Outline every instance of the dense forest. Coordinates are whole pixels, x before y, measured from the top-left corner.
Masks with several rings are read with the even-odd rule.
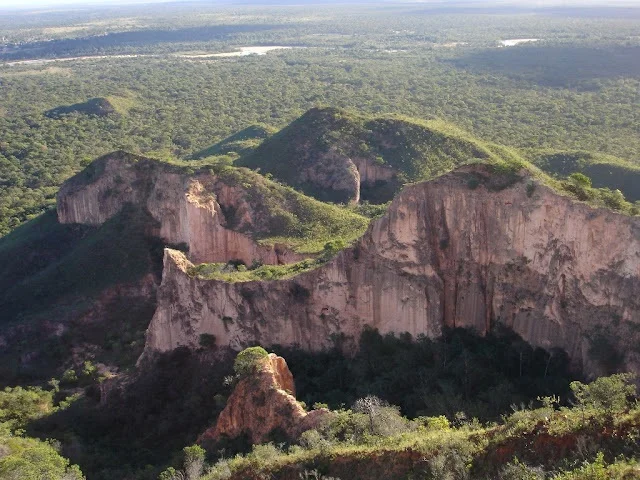
[[[406,7],[333,7],[311,6],[250,9],[245,7],[223,8],[199,15],[188,10],[177,12],[170,29],[162,10],[145,23],[173,33],[166,38],[147,29],[135,29],[130,20],[112,17],[103,28],[114,33],[94,38],[106,46],[90,48],[91,40],[69,45],[46,42],[51,52],[42,51],[38,43],[66,32],[67,38],[77,38],[86,26],[91,34],[95,19],[70,17],[80,29],[41,18],[39,28],[30,24],[40,17],[29,15],[7,27],[8,36],[0,66],[0,233],[4,234],[50,207],[59,184],[98,155],[118,149],[164,157],[187,158],[232,134],[258,122],[280,128],[314,105],[349,107],[367,113],[399,113],[420,118],[441,118],[465,129],[481,138],[528,150],[585,151],[615,156],[614,164],[637,164],[640,147],[638,104],[638,70],[640,51],[634,18],[612,14],[597,19],[543,12],[536,15],[452,13]],[[299,48],[274,50],[266,55],[222,58],[192,56],[222,52],[249,45],[279,45]],[[62,115],[46,114],[96,99],[107,99],[109,115],[95,115],[81,109]],[[17,54],[30,58],[35,48],[37,58],[103,55],[107,56],[54,62],[10,63]],[[501,48],[500,39],[539,38],[538,42]],[[202,31],[201,35],[180,34],[180,28]],[[128,58],[108,55],[147,55]]]

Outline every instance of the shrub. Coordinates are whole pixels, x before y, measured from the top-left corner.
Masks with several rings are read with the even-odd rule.
[[[4,447],[0,456],[0,478],[8,480],[18,479],[23,480],[84,480],[84,476],[76,465],[69,465],[69,460],[60,456],[52,444],[28,438],[14,437],[0,437],[0,446]]]
[[[14,388],[7,387],[2,391],[0,391],[0,423],[6,422],[10,429],[22,428],[30,421],[41,417],[51,412],[53,408],[52,402],[53,400],[52,392],[45,391],[38,387],[33,387],[23,388],[18,386]]]
[[[526,193],[529,198],[532,197],[535,191],[536,186],[535,183],[531,182],[529,182],[526,187]]]
[[[205,456],[205,451],[201,446],[196,445],[183,448],[184,458],[184,467],[186,476],[186,480],[198,480],[203,472]]]
[[[76,373],[74,369],[66,369],[61,378],[61,382],[65,384],[72,384],[77,382],[78,378]]]
[[[442,416],[430,417],[420,417],[416,419],[417,422],[425,427],[429,430],[449,430],[451,427],[449,420],[445,416],[441,415]]]
[[[618,374],[607,377],[601,377],[591,383],[586,385],[578,381],[572,382],[570,386],[578,406],[582,408],[589,408],[602,409],[609,415],[615,412],[622,411],[629,407],[630,403],[630,399],[634,397],[636,393],[636,386],[632,383],[635,377],[633,374]]]
[[[268,356],[267,351],[261,347],[257,346],[255,347],[249,347],[238,354],[234,363],[234,370],[237,375],[241,377],[254,373],[259,365],[260,361]]]
[[[533,468],[521,462],[516,458],[513,462],[508,464],[501,469],[498,476],[498,480],[544,480],[545,476],[544,471],[540,468]]]
[[[577,173],[573,173],[568,177],[571,182],[577,186],[586,188],[590,188],[592,186],[592,182],[590,178],[587,176],[581,173],[575,172]]]

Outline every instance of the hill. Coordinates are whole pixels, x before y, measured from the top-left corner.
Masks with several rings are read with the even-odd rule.
[[[464,164],[479,162],[523,167],[535,170],[534,166],[551,175],[562,178],[577,172],[591,177],[594,187],[619,190],[632,202],[640,199],[639,179],[640,168],[622,159],[588,152],[520,151],[476,138],[456,126],[437,119],[425,120],[400,116],[383,116],[363,115],[336,108],[314,108],[275,134],[261,136],[264,140],[257,146],[254,138],[249,149],[235,149],[241,155],[236,164],[258,170],[261,174],[268,174],[319,200],[343,203],[365,201],[378,204],[389,201],[404,184],[431,179]]]
[[[45,116],[52,118],[59,118],[63,116],[75,113],[92,116],[103,117],[116,114],[117,112],[115,106],[106,98],[92,98],[85,102],[64,106],[60,106],[45,112]]]
[[[565,177],[577,172],[585,175],[591,178],[594,187],[616,189],[620,190],[629,201],[635,202],[640,200],[640,167],[624,160],[613,156],[581,151],[568,151],[564,152],[550,151],[533,151],[526,156],[531,162],[547,173]]]
[[[403,183],[429,179],[470,161],[493,161],[517,158],[517,154],[496,145],[479,141],[454,126],[438,120],[422,120],[398,116],[366,116],[334,108],[314,108],[276,134],[270,137],[254,150],[239,160],[238,164],[274,175],[278,179],[312,196],[324,201],[347,202],[365,200],[375,203],[383,203],[391,199]]]
[[[214,162],[167,163],[122,152],[116,152],[98,159],[64,185],[59,195],[58,213],[51,211],[23,225],[0,240],[0,315],[2,330],[2,379],[10,383],[22,377],[48,378],[61,373],[63,365],[70,366],[73,348],[89,349],[93,359],[118,368],[130,368],[141,351],[144,332],[155,308],[156,290],[162,272],[162,251],[165,246],[179,247],[189,251],[193,260],[253,265],[295,262],[318,255],[328,242],[350,243],[362,235],[368,223],[367,218],[337,206],[327,205],[267,179],[249,170],[219,165]]]

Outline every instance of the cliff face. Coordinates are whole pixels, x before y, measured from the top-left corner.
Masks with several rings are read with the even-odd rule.
[[[199,439],[199,443],[210,440],[217,441],[224,437],[234,438],[246,433],[254,444],[264,442],[272,431],[277,430],[292,439],[304,431],[316,427],[321,418],[330,413],[326,410],[316,410],[308,413],[295,398],[295,389],[293,377],[284,359],[274,354],[270,355],[261,361],[258,371],[239,381],[214,427],[204,432]]]
[[[97,160],[93,166],[93,175],[81,174],[64,183],[59,192],[57,204],[58,218],[61,223],[78,223],[90,225],[99,225],[115,215],[128,203],[142,206],[157,221],[157,231],[152,232],[168,245],[185,245],[188,249],[190,259],[197,263],[239,260],[249,265],[254,261],[271,264],[288,263],[302,258],[281,246],[263,246],[258,244],[248,235],[242,232],[258,232],[269,219],[262,218],[254,206],[247,199],[247,193],[242,187],[224,182],[212,174],[200,173],[193,175],[178,173],[158,162],[123,153],[114,153]]]
[[[340,336],[346,348],[357,339],[365,324],[386,332],[439,335],[443,327],[472,327],[484,334],[497,322],[512,328],[531,344],[549,349],[556,347],[566,350],[576,364],[595,374],[602,368],[597,353],[610,348],[622,353],[625,368],[640,372],[640,355],[635,347],[640,336],[640,220],[600,209],[595,209],[561,196],[526,176],[517,181],[496,177],[483,166],[468,166],[432,181],[408,186],[395,198],[386,215],[373,223],[365,235],[353,248],[344,251],[323,267],[287,280],[263,282],[228,283],[191,278],[185,273],[189,262],[179,251],[165,250],[163,279],[158,296],[158,307],[147,333],[146,353],[169,350],[181,345],[197,345],[200,333],[214,334],[218,343],[239,349],[254,343],[296,345],[316,351],[331,345]]]

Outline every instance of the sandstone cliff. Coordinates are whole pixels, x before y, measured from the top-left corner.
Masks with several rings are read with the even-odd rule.
[[[257,196],[248,194],[247,189],[254,187],[231,175],[224,178],[207,170],[194,171],[121,152],[115,152],[97,160],[85,171],[64,183],[59,192],[57,202],[58,219],[62,223],[77,223],[89,225],[100,225],[121,211],[126,204],[135,204],[147,211],[157,223],[157,230],[151,234],[159,237],[168,245],[182,245],[187,248],[189,258],[195,262],[223,262],[239,260],[249,265],[255,261],[270,264],[288,263],[304,258],[281,244],[261,245],[254,240],[253,236],[267,236],[272,227],[273,218]]]
[[[261,361],[257,371],[239,381],[219,417],[215,426],[202,434],[197,442],[216,441],[225,437],[234,438],[246,433],[253,444],[263,443],[272,431],[276,430],[291,439],[297,438],[303,431],[316,427],[323,417],[328,414],[328,410],[315,410],[307,413],[303,407],[295,398],[295,387],[293,377],[284,359],[274,354],[270,354]]]
[[[191,278],[186,272],[189,262],[179,251],[166,250],[157,310],[147,333],[146,353],[169,350],[181,345],[195,346],[201,333],[213,334],[219,344],[239,349],[254,343],[296,345],[313,350],[327,348],[340,336],[347,347],[357,339],[365,324],[385,332],[438,336],[444,326],[474,328],[483,334],[498,322],[512,328],[531,344],[549,349],[557,346],[567,351],[576,364],[595,374],[600,370],[594,342],[624,353],[621,367],[640,372],[640,354],[637,349],[640,327],[640,219],[589,206],[559,195],[522,171],[519,178],[496,176],[487,165],[467,166],[431,181],[408,186],[394,199],[386,215],[373,223],[355,247],[345,250],[326,265],[288,280],[261,282],[229,283]]]

